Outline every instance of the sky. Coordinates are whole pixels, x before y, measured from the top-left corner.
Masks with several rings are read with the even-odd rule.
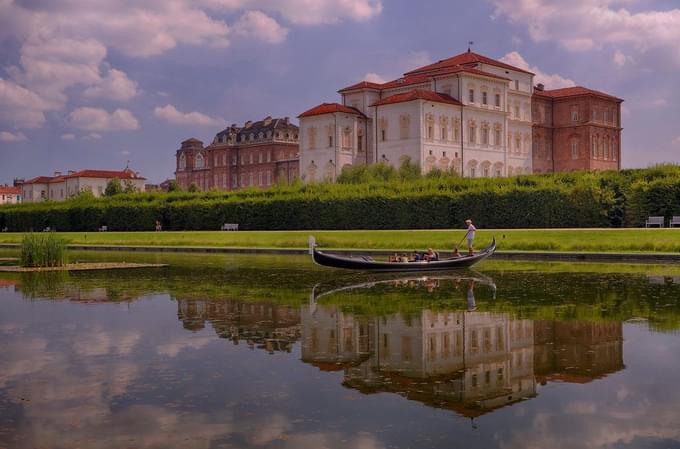
[[[663,162],[680,163],[680,0],[420,0],[69,0],[0,0],[0,184],[60,171],[87,169],[121,169],[128,165],[155,183],[174,177],[175,155],[181,141],[193,136],[207,143],[224,127],[270,116],[296,118],[300,113],[323,102],[339,101],[337,90],[364,79],[373,81],[390,80],[411,69],[464,52],[470,40],[474,51],[530,70],[549,88],[581,85],[623,98],[622,166],[643,167]]]

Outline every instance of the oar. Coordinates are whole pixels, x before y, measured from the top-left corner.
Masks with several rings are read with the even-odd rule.
[[[469,229],[460,241],[455,247],[455,249],[458,249],[459,247],[465,239],[466,238],[470,231],[469,232]]]

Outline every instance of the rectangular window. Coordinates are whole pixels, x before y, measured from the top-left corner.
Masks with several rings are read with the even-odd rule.
[[[236,155],[233,155],[232,158],[232,165],[237,165],[237,159],[238,159]]]
[[[260,152],[258,155],[258,163],[263,163],[263,154]]]
[[[488,145],[489,143],[489,130],[486,128],[482,128],[482,142],[480,142],[484,145]]]
[[[500,146],[501,144],[501,132],[500,130],[496,130],[495,133],[495,138],[494,142],[496,146]]]
[[[518,80],[514,80],[515,90],[519,90],[519,82]]]
[[[482,92],[482,103],[483,105],[487,105],[488,103],[487,96],[487,92]]]
[[[254,153],[250,153],[249,156],[249,164],[254,164]]]
[[[268,163],[271,162],[271,151],[268,151],[267,154],[266,160]]]
[[[434,134],[432,126],[428,126],[427,129],[427,139],[433,140],[433,134]]]
[[[574,160],[578,159],[578,142],[574,141],[572,142],[571,143],[571,155]]]
[[[442,127],[441,130],[441,139],[443,140],[447,140],[448,138],[447,128],[446,127]]]
[[[520,110],[519,106],[515,106],[514,109],[514,113],[515,119],[519,120],[521,118],[520,115]]]
[[[475,143],[476,141],[476,129],[474,126],[470,126],[469,131],[469,143]]]
[[[501,98],[500,94],[495,94],[495,105],[496,107],[500,107],[501,105]]]
[[[381,131],[381,139],[382,141],[386,141],[386,131],[387,130],[383,129]]]
[[[333,146],[333,136],[328,136],[328,146],[331,147]]]
[[[232,188],[234,188],[234,189],[238,187],[238,180],[237,176],[234,176],[232,179]]]
[[[475,100],[474,89],[469,89],[469,101],[470,103],[474,103]]]
[[[571,109],[571,120],[575,122],[579,120],[578,106],[574,105]]]
[[[486,166],[483,170],[483,176],[488,178],[489,176],[489,168],[486,168]]]

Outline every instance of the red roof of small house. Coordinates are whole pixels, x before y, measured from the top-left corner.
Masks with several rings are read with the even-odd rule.
[[[457,105],[462,106],[460,102],[449,95],[432,91],[420,89],[414,89],[407,92],[393,95],[383,99],[371,105],[372,106],[378,106],[412,101],[420,99],[435,102]]]
[[[354,108],[350,107],[337,103],[323,103],[315,107],[304,112],[297,117],[299,118],[340,112],[343,113],[357,114],[363,116],[365,116],[360,111]]]
[[[54,183],[64,181],[65,179],[80,178],[101,178],[110,179],[114,178],[123,179],[127,179],[146,180],[146,178],[140,176],[132,170],[126,169],[121,171],[85,169],[77,172],[53,177],[43,176],[36,177],[24,182],[23,184],[33,184]]]
[[[598,91],[580,86],[576,86],[572,87],[549,90],[534,90],[534,95],[541,97],[556,98],[562,98],[585,95],[592,95],[615,101],[622,102],[623,100],[608,94]]]
[[[0,194],[21,194],[21,188],[12,186],[0,186]]]
[[[495,66],[501,68],[512,70],[534,75],[534,73],[505,63],[470,51],[421,67],[406,73],[405,75],[419,74],[427,72],[430,72],[454,66],[467,66],[480,63]]]

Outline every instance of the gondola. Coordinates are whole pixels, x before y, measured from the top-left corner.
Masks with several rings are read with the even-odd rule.
[[[471,256],[467,255],[430,261],[396,262],[378,261],[368,256],[343,256],[331,254],[317,249],[314,238],[310,236],[310,252],[315,263],[324,266],[355,270],[395,272],[443,271],[470,267],[492,255],[496,249],[496,242],[495,237],[489,246]]]

